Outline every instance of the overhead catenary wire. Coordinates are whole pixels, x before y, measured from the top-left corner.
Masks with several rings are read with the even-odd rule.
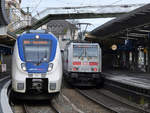
[[[108,3],[108,7],[110,5],[114,5],[119,2],[124,1],[122,0],[116,0],[116,1],[109,4]],[[104,8],[103,6],[100,10],[104,9]]]
[[[118,0],[114,2],[113,2],[110,4],[108,5],[113,5],[123,0]],[[88,26],[87,25],[85,29],[87,29]],[[102,11],[103,8],[105,7],[101,8]]]
[[[71,3],[64,1],[66,0],[55,0],[64,4],[65,4],[69,5]]]
[[[85,0],[83,0],[80,4],[80,5],[84,5]]]
[[[41,4],[42,0],[41,0],[37,3],[39,4],[36,4],[35,8],[31,11],[31,15],[35,10],[36,12],[36,10],[39,6]]]
[[[119,2],[124,1],[122,0],[118,0],[116,1],[111,3],[110,5],[113,5]]]

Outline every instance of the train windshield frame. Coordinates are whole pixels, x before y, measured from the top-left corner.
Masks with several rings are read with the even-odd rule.
[[[80,46],[74,45],[73,48],[73,56],[76,57],[97,57],[98,55],[98,46],[97,45],[87,46]]]
[[[51,53],[52,44],[51,40],[43,39],[38,40],[34,39],[30,40],[32,39],[28,40],[30,39],[26,39],[22,41],[24,42],[23,43],[24,57],[26,62],[40,63],[45,62],[49,62]]]

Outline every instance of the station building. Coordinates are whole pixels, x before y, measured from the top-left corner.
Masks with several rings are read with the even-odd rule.
[[[29,22],[27,21],[30,17],[32,15],[29,15],[26,13],[20,8],[21,0],[1,0],[1,6],[3,6],[4,7],[0,7],[1,8],[0,23],[0,73],[2,70],[3,65],[5,68],[6,66],[6,71],[10,71],[11,67],[11,55],[13,50],[13,46],[15,42],[17,36],[12,32],[19,28],[24,26],[28,25]]]
[[[43,29],[47,29],[47,30],[55,35],[58,39],[60,44],[60,48],[63,50],[68,42],[71,40],[77,40],[78,34],[78,28],[73,24],[65,20],[51,20],[51,21],[47,23],[47,24],[43,26]]]

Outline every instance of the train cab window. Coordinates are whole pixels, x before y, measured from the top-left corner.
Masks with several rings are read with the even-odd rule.
[[[31,40],[33,41],[24,41],[24,52],[25,60],[28,62],[48,62],[50,58],[51,50],[51,41],[45,40],[47,41],[37,41]]]
[[[91,57],[97,57],[98,55],[98,48],[96,47],[90,47],[86,48],[86,56]]]
[[[74,47],[73,50],[73,56],[76,57],[80,57],[85,56],[85,49],[83,48],[78,47]]]

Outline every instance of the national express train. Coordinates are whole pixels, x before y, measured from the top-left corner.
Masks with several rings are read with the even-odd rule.
[[[18,95],[21,94],[27,94],[32,95],[44,93],[51,94],[57,94],[60,92],[62,80],[62,63],[61,54],[58,41],[54,35],[46,33],[43,31],[31,31],[31,32],[20,35],[17,39],[14,48],[12,62],[12,89],[14,93]]]
[[[94,43],[80,42],[74,42],[76,41],[68,43],[65,49],[63,55],[64,53],[64,78],[70,83],[75,86],[97,86],[101,85],[102,81],[101,70],[102,72],[102,54],[101,49],[98,43]]]

